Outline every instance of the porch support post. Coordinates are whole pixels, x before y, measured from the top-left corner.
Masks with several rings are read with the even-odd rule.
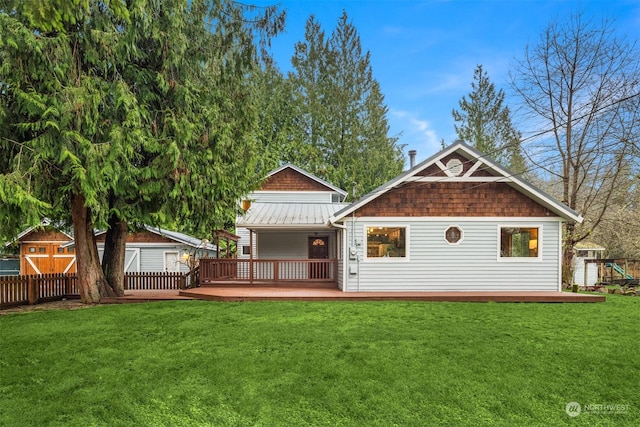
[[[250,250],[249,271],[249,279],[251,284],[253,284],[253,278],[254,280],[253,273],[253,230],[249,230],[249,238]]]
[[[220,257],[220,241],[219,234],[220,233],[216,232],[216,259],[219,259]]]
[[[333,260],[334,260],[332,268],[333,268],[333,274],[332,276],[335,283],[337,284],[338,278],[338,263],[339,245],[340,247],[338,240],[338,230],[334,230],[334,234],[335,246],[334,256]]]

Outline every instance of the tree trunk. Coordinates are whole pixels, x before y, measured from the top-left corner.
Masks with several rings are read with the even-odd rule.
[[[565,226],[565,231],[562,259],[562,277],[563,285],[570,285],[573,283],[574,269],[574,263],[573,265],[574,257],[575,233],[575,224],[571,223],[567,223]]]
[[[77,274],[77,282],[82,302],[86,304],[94,304],[99,302],[101,296],[111,296],[100,264],[93,228],[90,209],[85,206],[85,200],[84,196],[76,194],[71,194],[71,208],[74,230],[74,236],[76,252]]]
[[[124,284],[125,276],[124,271],[126,252],[126,241],[128,229],[127,222],[122,220],[113,212],[108,220],[109,227],[106,233],[105,244],[102,264],[102,268],[108,285],[116,296],[124,296]]]

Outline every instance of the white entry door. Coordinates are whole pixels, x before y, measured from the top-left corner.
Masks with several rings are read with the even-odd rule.
[[[164,271],[169,272],[180,272],[179,257],[179,252],[164,252]]]

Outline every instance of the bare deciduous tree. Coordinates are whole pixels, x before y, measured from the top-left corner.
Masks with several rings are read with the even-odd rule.
[[[629,180],[629,173],[636,174],[638,166],[637,152],[640,124],[637,107],[640,90],[640,53],[635,41],[616,35],[613,21],[604,20],[600,23],[585,18],[584,14],[577,13],[564,22],[554,22],[542,33],[539,44],[526,48],[524,58],[518,62],[511,74],[511,85],[522,98],[524,107],[541,132],[535,143],[542,144],[544,154],[532,158],[551,180],[560,184],[562,201],[585,217],[584,225],[569,224],[565,226],[563,261],[563,281],[571,282],[573,246],[593,233],[606,215],[611,201],[616,195],[621,184]]]

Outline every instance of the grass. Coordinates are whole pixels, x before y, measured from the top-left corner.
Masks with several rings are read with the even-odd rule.
[[[602,304],[530,304],[383,302],[302,303],[298,302],[228,303],[181,301],[131,305],[99,306],[84,310],[35,312],[0,316],[0,426],[223,426],[334,425],[339,426],[518,425],[640,425],[638,345],[640,341],[640,298],[611,295]],[[564,406],[573,401],[583,404],[583,411],[578,417],[568,417]],[[587,404],[624,405],[613,413],[602,408],[585,411]]]

